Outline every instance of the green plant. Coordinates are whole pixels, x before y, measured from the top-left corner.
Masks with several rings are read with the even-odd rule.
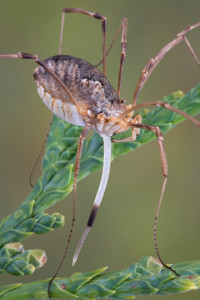
[[[58,213],[50,215],[44,212],[48,208],[67,196],[73,190],[73,172],[78,138],[82,128],[68,124],[55,116],[49,136],[43,161],[43,175],[38,179],[37,183],[28,197],[14,213],[0,222],[0,272],[8,272],[15,275],[24,275],[33,273],[35,268],[43,265],[47,259],[43,250],[33,250],[23,251],[22,246],[19,241],[33,234],[43,234],[64,225],[64,217]],[[200,280],[200,262],[173,266],[181,275],[180,279],[176,277],[169,270],[165,270],[156,260],[148,257],[138,263],[123,271],[105,275],[99,275],[104,269],[85,274],[75,274],[69,279],[57,280],[54,284],[52,296],[61,297],[68,297],[93,299],[98,297],[112,296],[118,298],[133,298],[133,295],[158,293],[162,294],[187,291],[198,287]],[[103,155],[102,139],[98,134],[94,133],[93,137],[85,141],[78,180],[82,179],[94,171],[98,170],[102,167]],[[23,285],[18,284],[0,287],[0,299],[19,299],[18,291],[20,291],[20,299],[29,299],[35,289],[38,293],[34,298],[42,299],[47,297],[47,288],[48,280]],[[142,110],[143,123],[159,126],[164,134],[185,119],[183,117],[162,107],[157,107],[150,111]],[[171,94],[162,100],[179,109],[193,115],[200,113],[200,84],[185,95],[179,91]],[[112,159],[118,156],[123,155],[155,139],[155,134],[142,129],[140,135],[135,142],[121,143],[112,144]],[[130,131],[115,137],[121,138],[130,135]],[[132,286],[130,291],[130,279]],[[122,283],[122,291],[119,289]]]
[[[172,265],[180,274],[182,276],[178,277],[168,270],[163,268],[163,266],[155,259],[151,257],[145,257],[138,262],[132,265],[128,268],[117,272],[102,274],[107,268],[100,269],[86,273],[74,273],[70,278],[56,279],[52,285],[51,294],[52,297],[61,298],[92,299],[109,297],[116,299],[132,299],[140,295],[150,295],[154,294],[167,295],[175,293],[181,293],[197,289],[200,287],[200,262],[188,263],[183,263]],[[36,299],[47,299],[48,278],[47,280],[33,282],[28,284],[16,284],[5,286],[0,288],[0,299],[20,300],[33,298]]]

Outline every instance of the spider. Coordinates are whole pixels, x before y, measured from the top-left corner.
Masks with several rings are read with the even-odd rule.
[[[104,147],[104,159],[102,176],[95,200],[85,229],[82,235],[74,255],[72,264],[75,264],[85,240],[93,224],[104,194],[107,184],[110,170],[111,158],[111,144],[118,142],[130,142],[135,140],[140,133],[140,129],[144,129],[155,132],[160,152],[163,180],[161,191],[154,222],[154,243],[157,256],[159,260],[165,268],[169,269],[177,275],[176,271],[164,263],[158,250],[157,239],[157,220],[167,181],[168,171],[167,159],[163,143],[163,136],[159,127],[146,124],[143,124],[140,114],[134,114],[134,111],[145,106],[161,106],[165,108],[181,115],[192,122],[200,128],[200,123],[196,119],[184,112],[161,101],[152,101],[137,105],[137,99],[144,85],[153,71],[168,51],[180,43],[185,42],[199,66],[200,63],[195,53],[186,36],[187,33],[200,25],[200,22],[188,27],[181,32],[152,58],[148,62],[142,71],[134,93],[131,105],[126,105],[124,99],[120,97],[121,84],[126,53],[127,43],[126,39],[128,22],[127,18],[123,19],[118,29],[108,50],[106,48],[106,17],[96,12],[92,12],[77,8],[63,8],[62,15],[59,50],[58,55],[42,60],[37,55],[23,52],[0,54],[0,58],[8,58],[31,59],[35,61],[39,66],[35,69],[33,73],[37,88],[38,93],[47,107],[56,115],[69,123],[83,127],[78,144],[74,172],[74,184],[73,215],[70,232],[64,254],[60,264],[55,274],[49,282],[48,293],[50,299],[50,287],[52,282],[57,275],[61,267],[67,252],[71,238],[75,220],[75,208],[77,184],[82,150],[84,141],[89,131],[93,130],[99,134],[103,139]],[[103,58],[101,62],[95,66],[79,58],[73,56],[61,54],[62,50],[63,35],[65,16],[69,13],[76,13],[85,15],[101,21],[102,29]],[[120,65],[118,79],[117,92],[111,85],[106,76],[106,58],[116,38],[121,31],[121,46]],[[116,140],[113,135],[124,132],[131,129],[132,133],[131,137],[120,140]],[[103,72],[99,71],[98,66],[103,63]]]

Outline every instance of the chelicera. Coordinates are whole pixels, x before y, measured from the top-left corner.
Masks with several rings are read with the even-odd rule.
[[[79,254],[85,240],[93,224],[107,185],[109,175],[111,159],[111,142],[133,142],[140,133],[140,129],[145,129],[155,133],[159,147],[161,159],[163,182],[154,222],[154,240],[155,248],[158,258],[165,268],[169,269],[177,275],[176,271],[164,263],[158,251],[156,230],[157,226],[157,220],[167,181],[168,171],[167,160],[163,143],[163,136],[159,127],[141,123],[142,119],[140,115],[134,113],[136,109],[146,106],[162,106],[185,117],[200,128],[200,124],[196,119],[182,111],[165,103],[160,101],[154,102],[154,101],[136,105],[139,94],[147,80],[157,65],[169,50],[184,41],[188,47],[197,63],[200,63],[195,53],[186,36],[187,33],[200,25],[200,22],[188,27],[177,35],[173,40],[164,47],[152,58],[148,62],[142,71],[133,96],[133,100],[131,105],[126,105],[124,99],[120,97],[120,92],[127,45],[126,37],[127,35],[127,18],[123,19],[108,50],[106,48],[106,18],[100,14],[76,8],[64,8],[62,12],[62,17],[60,37],[59,54],[48,58],[43,61],[36,55],[23,52],[0,54],[0,58],[9,58],[32,59],[39,65],[34,72],[34,77],[38,92],[44,103],[53,113],[67,122],[84,127],[80,137],[78,145],[74,170],[74,190],[73,215],[71,228],[65,252],[60,265],[50,282],[48,291],[50,297],[50,286],[60,269],[68,249],[72,234],[75,218],[75,211],[76,189],[83,144],[89,130],[93,130],[102,136],[104,144],[104,159],[102,176],[100,184],[87,224],[74,255],[73,262],[73,266],[76,262]],[[80,13],[94,18],[100,20],[102,25],[103,47],[103,60],[96,66],[79,58],[61,54],[62,49],[63,33],[65,17],[66,13]],[[117,91],[111,86],[106,76],[106,58],[116,38],[121,30],[121,52]],[[132,132],[131,137],[121,140],[117,140],[112,137],[116,134],[121,133],[126,131],[131,128]],[[103,72],[99,71],[97,67],[103,62]]]

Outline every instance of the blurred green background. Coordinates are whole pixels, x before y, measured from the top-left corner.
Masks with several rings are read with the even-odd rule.
[[[153,0],[149,1],[141,0],[80,1],[26,0],[0,0],[0,53],[24,51],[37,54],[43,59],[58,53],[59,36],[62,7],[77,7],[101,13],[108,18],[107,29],[107,40],[109,44],[123,17],[128,17],[128,46],[121,95],[130,103],[141,70],[152,56],[187,26],[200,21],[200,2],[196,0]],[[88,217],[100,179],[101,172],[96,173],[82,181],[78,186],[77,220],[69,254],[59,276],[67,276],[76,271],[83,272],[108,265],[110,271],[124,268],[146,255],[155,256],[153,240],[153,222],[162,180],[159,152],[155,141],[128,155],[115,160],[112,165],[109,183],[100,211],[75,268],[71,267],[72,256]],[[33,61],[2,59],[0,63],[0,135],[1,143],[0,158],[1,206],[0,215],[1,219],[14,211],[30,192],[29,176],[44,139],[51,114],[44,105],[37,94],[32,74],[36,66]],[[184,122],[164,137],[169,167],[169,179],[158,223],[158,238],[160,253],[166,263],[172,263],[200,259],[200,217],[199,186],[200,164],[199,158],[200,140],[200,133],[198,128],[188,122]],[[159,65],[151,76],[141,94],[139,101],[160,100],[164,96],[176,90],[187,91],[199,82],[200,70],[185,45],[181,44],[170,52]],[[100,21],[85,16],[71,14],[66,17],[64,36],[63,53],[77,56],[96,64],[102,58],[101,33]],[[43,236],[35,236],[24,241],[25,248],[41,248],[46,250],[48,257],[47,265],[29,278],[16,278],[6,275],[1,276],[1,284],[16,282],[25,282],[52,276],[56,269],[63,253],[71,220],[72,202],[72,194],[50,210],[62,212],[66,217],[66,227]],[[108,58],[107,75],[113,86],[117,87],[120,49],[120,39],[119,37]],[[188,34],[189,39],[200,58],[200,28]],[[199,299],[199,291],[188,294],[170,296],[171,299]],[[34,176],[35,181],[41,172],[40,163]],[[150,299],[161,299],[161,296],[150,296]]]

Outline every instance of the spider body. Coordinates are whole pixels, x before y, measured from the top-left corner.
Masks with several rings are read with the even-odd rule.
[[[58,76],[61,81],[66,85],[79,105],[80,110],[78,111],[76,107],[67,94],[56,80],[41,66],[37,67],[34,72],[34,78],[36,82],[38,93],[47,107],[56,115],[69,123],[80,126],[84,126],[88,123],[90,123],[92,129],[100,134],[104,134],[109,136],[126,131],[131,127],[133,123],[141,122],[141,118],[138,114],[136,118],[132,118],[133,112],[129,113],[121,120],[117,120],[120,114],[124,113],[132,106],[124,104],[124,100],[120,99],[117,93],[103,73],[91,64],[79,58],[67,55],[58,55],[46,59],[44,62],[47,67]],[[139,134],[139,129],[134,129],[133,132],[134,137]]]

